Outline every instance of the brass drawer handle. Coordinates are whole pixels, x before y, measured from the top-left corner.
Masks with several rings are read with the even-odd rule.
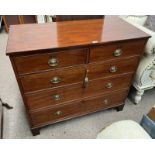
[[[60,95],[58,94],[56,94],[51,97],[56,101],[60,100]]]
[[[55,115],[61,115],[62,113],[62,111],[57,111],[56,110]]]
[[[111,66],[110,68],[110,72],[113,73],[117,72],[118,68],[115,66]]]
[[[122,55],[122,50],[120,49],[116,49],[113,54],[114,54],[115,57],[118,57]]]
[[[85,77],[83,83],[84,88],[87,88],[89,83],[88,73],[89,71],[87,68],[85,72]]]
[[[113,87],[113,84],[111,83],[107,83],[106,85],[106,89],[107,88],[109,89]]]
[[[58,65],[59,61],[58,62],[57,58],[51,58],[51,60],[50,58],[48,62],[49,66],[54,67]]]
[[[104,99],[103,102],[103,104],[108,105],[109,104],[109,100],[108,99]]]
[[[85,77],[84,80],[84,87],[85,89],[88,85],[89,81],[88,77]]]
[[[61,82],[61,78],[59,77],[53,77],[51,81],[53,84],[56,84]]]

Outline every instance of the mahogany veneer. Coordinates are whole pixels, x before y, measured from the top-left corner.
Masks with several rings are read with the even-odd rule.
[[[26,108],[31,128],[33,135],[39,134],[39,129],[47,125],[75,117],[80,116],[102,110],[115,107],[118,111],[123,109],[125,99],[126,99],[133,77],[139,62],[140,57],[142,56],[144,47],[147,41],[150,36],[122,20],[113,16],[107,16],[103,19],[63,22],[44,24],[38,24],[18,25],[10,27],[8,43],[6,53],[10,57],[13,67]]]
[[[15,57],[15,64],[17,67],[17,71],[19,74],[23,74],[36,72],[48,70],[52,69],[52,67],[47,63],[49,59],[53,57],[58,59],[59,60],[58,65],[53,68],[59,68],[64,67],[77,65],[81,64],[85,64],[86,63],[87,49],[76,49],[74,50],[69,50],[57,52],[48,53],[44,54],[23,56]]]

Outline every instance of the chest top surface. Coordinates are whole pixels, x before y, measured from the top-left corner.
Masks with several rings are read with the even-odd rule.
[[[8,42],[6,52],[8,55],[25,52],[32,53],[37,50],[50,49],[56,49],[69,47],[73,47],[95,45],[107,43],[117,41],[127,40],[141,38],[148,38],[149,35],[131,25],[119,18],[115,16],[105,16],[105,19],[85,20],[77,21],[57,22],[42,24],[32,24],[14,25],[10,27]]]

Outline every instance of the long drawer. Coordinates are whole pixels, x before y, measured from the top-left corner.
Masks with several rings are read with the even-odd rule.
[[[23,74],[27,73],[38,72],[44,70],[48,70],[63,67],[72,66],[81,64],[85,64],[86,60],[87,53],[87,49],[86,48],[84,49],[78,49],[62,51],[57,52],[53,52],[45,54],[40,54],[24,56],[18,56],[13,59],[17,69],[18,74]]]
[[[136,69],[136,67],[139,61],[139,57],[138,56],[136,57],[132,57],[124,59],[120,59],[108,61],[100,63],[93,63],[88,65],[88,75],[89,79],[92,79],[104,77],[116,75],[130,72],[134,72]]]
[[[69,84],[80,82],[82,82],[84,78],[85,74],[85,68],[82,66],[78,66],[80,67],[71,67],[70,69],[66,68],[62,69],[56,69],[52,71],[45,72],[36,74],[32,74],[25,76],[20,77],[20,78],[24,92],[29,92],[46,89],[49,88],[54,88],[59,86],[63,86]]]
[[[132,41],[128,42],[129,41],[124,42],[114,43],[100,46],[92,47],[90,49],[90,62],[101,61],[107,60],[110,59],[114,59],[127,57],[137,55],[141,55],[144,46],[146,41],[144,40],[137,40]]]
[[[120,90],[126,88],[128,88],[133,76],[132,74],[126,74],[124,75],[123,75],[111,78],[104,78],[90,81],[87,88],[83,88],[83,84],[81,83],[75,84],[71,86],[66,86],[61,88],[51,89],[53,90],[48,90],[38,93],[30,94],[26,95],[27,104],[30,111],[47,107],[58,105],[62,104],[62,103],[71,101],[83,98],[88,97],[94,96],[98,94],[108,93],[113,91]]]
[[[71,118],[86,114],[97,111],[113,107],[123,104],[124,101],[126,97],[128,91],[126,90],[122,91],[115,92],[107,95],[96,96],[98,97],[88,99],[80,102],[72,102],[66,105],[59,106],[55,108],[53,108],[46,110],[40,111],[33,113],[30,114],[31,116],[32,123],[34,127],[36,126],[40,126],[60,121]]]

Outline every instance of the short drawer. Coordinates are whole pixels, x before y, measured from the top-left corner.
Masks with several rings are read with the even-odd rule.
[[[98,46],[90,48],[90,62],[101,61],[107,60],[110,59],[122,58],[136,55],[141,55],[143,51],[144,46],[146,42],[145,40],[139,40],[135,41],[136,40],[132,41],[128,41],[120,43],[113,43],[102,46]]]
[[[31,117],[32,123],[34,127],[37,126],[46,125],[67,119],[75,117],[97,111],[109,108],[115,107],[115,106],[123,104],[124,101],[126,97],[128,91],[117,91],[119,92],[115,92],[108,95],[103,95],[92,98],[79,102],[72,102],[66,105],[60,106],[46,110],[40,111],[33,113],[31,113]]]
[[[30,111],[31,111],[42,108],[59,105],[65,102],[73,101],[74,100],[78,100],[82,98],[90,97],[95,96],[100,94],[112,92],[117,90],[128,89],[132,79],[133,74],[124,74],[126,75],[116,77],[114,78],[106,78],[95,80],[90,81],[87,88],[84,88],[82,84],[83,83],[77,84],[75,84],[71,86],[66,86],[61,88],[51,89],[53,90],[48,90],[38,93],[30,94],[26,95],[27,104]]]
[[[56,68],[71,66],[82,64],[85,64],[86,61],[87,49],[77,49],[73,50],[69,50],[57,52],[53,52],[45,54],[37,54],[33,55],[13,57],[15,58],[13,59],[17,69],[18,74],[23,74],[28,73],[37,72],[45,70],[48,70]]]
[[[116,75],[130,72],[134,72],[136,69],[139,61],[139,57],[138,56],[136,57],[132,57],[124,59],[122,59],[112,60],[100,63],[93,63],[88,65],[88,75],[89,79],[92,79],[104,77]]]
[[[71,84],[83,81],[85,75],[85,71],[84,67],[80,66],[81,67],[75,67],[60,69],[56,69],[54,70],[41,73],[33,74],[28,75],[20,77],[21,82],[23,89],[25,93],[29,92],[38,91],[36,90],[41,90],[49,88],[53,88],[63,86],[69,84]]]

